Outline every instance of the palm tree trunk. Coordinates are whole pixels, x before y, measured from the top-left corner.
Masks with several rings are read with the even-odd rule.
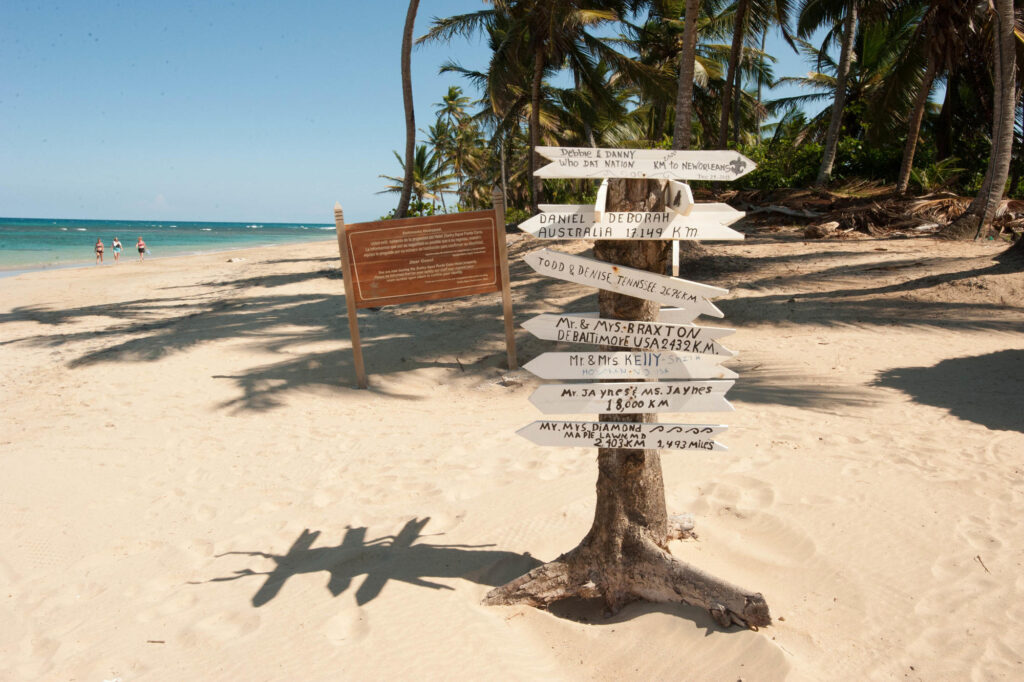
[[[1015,59],[1013,0],[996,0],[997,34],[993,44],[994,65],[993,72],[994,94],[992,148],[984,180],[980,191],[963,215],[940,232],[940,236],[952,239],[968,239],[980,236],[993,217],[1002,198],[1008,176],[1012,150],[1014,119],[1017,97],[1015,86]]]
[[[848,0],[840,59],[838,67],[836,82],[836,90],[830,118],[830,123],[826,139],[823,157],[815,183],[816,186],[823,186],[830,178],[835,159],[846,96],[846,83],[852,61],[857,21],[857,0]]]
[[[395,218],[404,218],[407,214],[413,180],[413,175],[416,133],[411,78],[411,57],[412,37],[419,0],[410,0],[404,28],[401,52],[401,74],[406,126],[405,171],[398,207],[395,212]]]
[[[1011,162],[1017,99],[1016,94],[1016,63],[1013,0],[996,0],[998,37],[994,45],[996,78],[997,106],[994,112],[993,149],[990,161],[992,172],[988,194],[979,213],[981,219],[976,238],[992,220],[1003,196]]]
[[[937,62],[934,55],[930,53],[928,59],[925,73],[915,100],[915,104],[908,122],[908,131],[897,183],[897,192],[902,195],[907,192],[910,176],[924,112],[926,107],[936,71]]]
[[[742,50],[741,51],[737,65],[737,71],[734,86],[732,91],[733,105],[733,123],[732,136],[733,144],[739,146],[740,117],[741,113],[742,87],[742,64],[744,56]]]
[[[762,119],[763,90],[763,78],[760,68],[757,77],[757,106],[755,115],[758,140],[760,140]],[[760,48],[761,55],[759,55],[760,65],[763,69],[764,63],[764,56],[766,44],[767,25],[762,32]]]
[[[686,0],[682,50],[680,55],[679,76],[676,106],[676,115],[673,139],[673,149],[689,149],[692,130],[693,92],[695,67],[697,31],[697,22],[702,0]]]
[[[955,65],[947,75],[945,96],[939,115],[939,124],[936,129],[936,140],[937,156],[939,160],[949,158],[952,154],[952,123],[958,90],[958,75]]]
[[[502,138],[500,148],[500,178],[502,190],[503,202],[503,206],[507,208],[509,205],[508,201],[507,172],[506,151],[507,141]]]
[[[535,50],[533,76],[531,86],[531,109],[529,123],[530,142],[529,159],[530,186],[531,190],[530,197],[531,212],[535,214],[539,212],[538,205],[541,200],[543,189],[543,182],[541,178],[535,176],[534,172],[540,160],[537,155],[535,149],[539,145],[540,135],[540,111],[541,89],[544,67],[544,54],[542,49],[539,45]]]
[[[746,16],[749,0],[739,0],[736,11],[733,37],[732,41],[727,75],[722,98],[718,145],[719,149],[725,149],[727,145],[728,131],[732,99],[734,89],[739,80],[738,75],[739,58],[745,33]]]

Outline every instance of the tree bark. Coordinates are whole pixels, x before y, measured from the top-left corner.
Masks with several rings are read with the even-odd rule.
[[[679,532],[667,515],[659,452],[655,450],[599,448],[598,457],[597,501],[591,529],[575,549],[507,584],[491,591],[484,600],[486,604],[501,605],[524,603],[539,607],[570,597],[602,598],[608,615],[617,613],[624,605],[639,599],[682,602],[708,609],[717,622],[725,628],[733,624],[755,628],[771,624],[770,612],[762,596],[730,584],[676,559],[667,551],[668,541]],[[668,242],[658,241],[597,240],[593,251],[596,259],[662,274],[667,261]],[[606,206],[613,211],[643,211],[664,210],[664,183],[656,180],[610,180]],[[598,299],[602,318],[656,321],[659,308],[657,303],[601,290]],[[602,415],[602,421],[656,421],[656,414],[635,415]]]
[[[835,96],[830,116],[830,123],[826,138],[825,147],[821,164],[815,183],[819,187],[824,186],[830,178],[836,155],[846,96],[846,83],[852,61],[857,21],[857,0],[848,0],[840,59],[837,72]]]
[[[936,142],[937,156],[939,160],[949,158],[952,154],[952,123],[957,102],[959,83],[959,75],[955,66],[949,71],[946,80],[946,91],[942,107],[939,114],[939,124],[936,129]]]
[[[721,112],[718,142],[718,148],[723,149],[727,148],[728,133],[733,93],[739,81],[738,71],[739,59],[745,32],[746,16],[750,0],[738,0],[734,24],[734,30],[731,47],[727,75],[721,105]]]
[[[1004,194],[1011,161],[1017,100],[1016,85],[1016,59],[1014,25],[1014,0],[996,0],[998,36],[994,50],[996,57],[995,65],[999,74],[996,87],[1000,93],[994,113],[993,150],[990,162],[993,170],[988,193],[984,200],[979,214],[981,219],[976,238],[992,221]]]
[[[992,149],[984,181],[978,195],[964,214],[941,231],[939,236],[951,239],[975,239],[983,235],[994,217],[1003,196],[1011,162],[1014,131],[1014,116],[1017,103],[1016,80],[1016,65],[1013,0],[996,0],[997,35],[993,43],[994,64],[993,68],[994,96]]]
[[[405,172],[398,206],[395,212],[395,218],[403,218],[407,215],[414,174],[415,137],[416,133],[411,78],[411,51],[414,26],[419,0],[410,0],[404,28],[401,52],[401,75],[406,128],[405,163]]]
[[[697,23],[702,0],[687,0],[684,20],[683,43],[680,58],[675,121],[673,140],[673,149],[690,149],[692,130],[693,93],[695,69],[697,33]]]
[[[922,121],[936,71],[937,62],[933,54],[929,53],[926,69],[920,88],[916,96],[914,106],[908,121],[908,131],[897,183],[897,192],[902,195],[906,194],[913,165],[913,161],[919,136]]]
[[[531,86],[531,108],[529,124],[530,140],[529,160],[531,212],[535,214],[539,212],[538,206],[542,198],[543,186],[543,180],[535,175],[535,171],[541,161],[535,150],[539,144],[540,136],[540,113],[541,91],[544,67],[544,54],[542,49],[539,47],[535,49],[533,75]]]

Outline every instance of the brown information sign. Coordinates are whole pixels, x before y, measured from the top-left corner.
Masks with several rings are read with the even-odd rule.
[[[420,301],[426,301],[495,292],[501,292],[509,370],[517,368],[512,301],[510,290],[504,218],[504,197],[499,189],[492,191],[493,210],[345,225],[341,204],[335,204],[335,217],[355,371],[360,388],[368,388],[357,317],[357,309]]]
[[[495,212],[489,210],[437,216],[346,225],[348,266],[344,275],[352,274],[351,288],[357,307],[362,308],[502,291],[502,285]]]

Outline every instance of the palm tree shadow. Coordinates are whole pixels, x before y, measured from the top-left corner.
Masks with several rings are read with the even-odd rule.
[[[983,355],[948,359],[929,367],[909,367],[893,368],[879,374],[874,385],[900,390],[919,403],[944,409],[957,418],[976,423],[991,429],[1024,432],[1024,418],[1020,404],[1022,392],[1021,378],[1024,374],[1024,349],[1008,349]]]
[[[377,597],[390,579],[433,589],[455,589],[447,585],[432,581],[427,578],[462,578],[479,584],[498,586],[542,564],[528,554],[482,549],[493,545],[448,545],[416,544],[429,519],[410,519],[396,535],[366,540],[366,527],[348,527],[340,544],[334,547],[312,547],[321,531],[303,530],[286,553],[279,555],[258,551],[230,551],[216,556],[238,555],[260,557],[272,560],[277,565],[269,571],[261,572],[246,568],[235,571],[232,575],[214,578],[206,582],[232,581],[253,576],[265,576],[265,580],[252,598],[252,605],[259,608],[276,597],[290,577],[300,574],[324,571],[329,574],[327,589],[335,597],[348,590],[357,576],[366,575],[355,594],[357,604],[361,606]]]

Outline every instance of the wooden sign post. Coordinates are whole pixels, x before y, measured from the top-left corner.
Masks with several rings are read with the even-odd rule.
[[[340,204],[335,205],[335,217],[357,381],[360,388],[368,388],[356,313],[357,309],[412,302],[444,299],[500,291],[502,295],[508,365],[510,369],[517,369],[512,305],[509,284],[503,204],[496,189],[494,210],[346,225]]]

